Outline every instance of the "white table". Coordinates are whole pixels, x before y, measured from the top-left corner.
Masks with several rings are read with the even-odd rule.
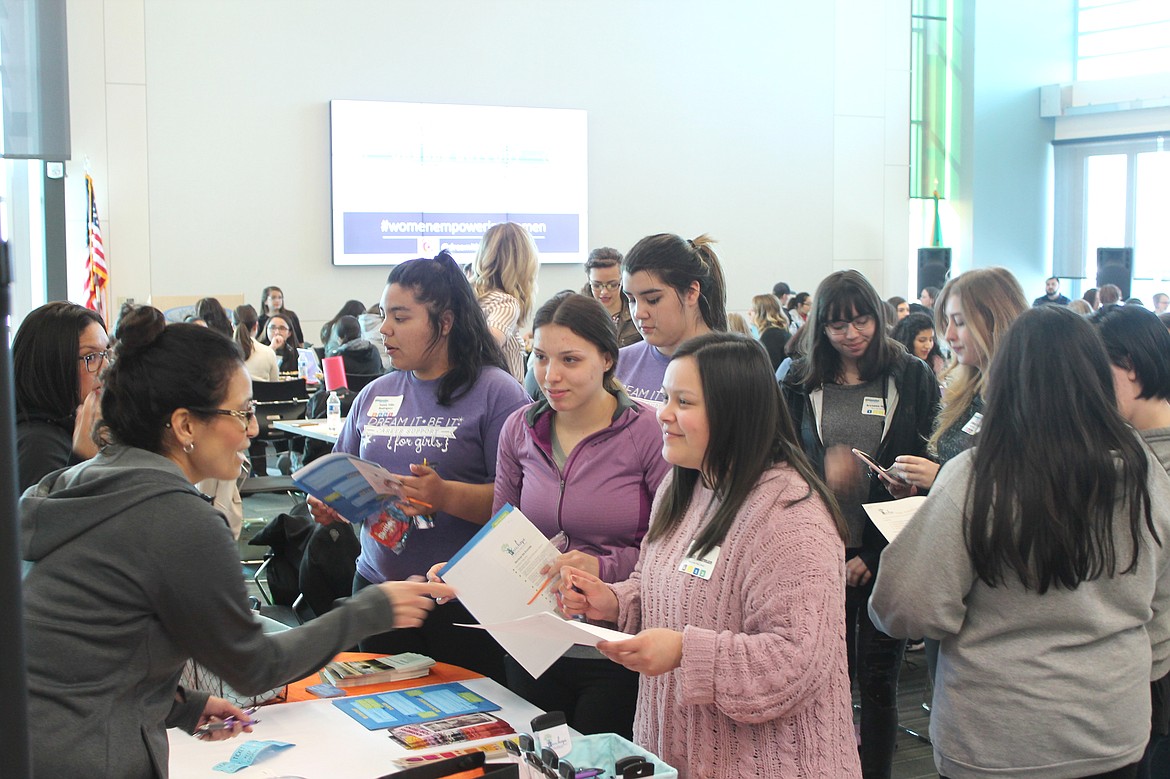
[[[319,419],[304,419],[302,420],[276,420],[271,423],[272,428],[286,432],[335,444],[339,435],[329,431],[327,420]]]
[[[398,770],[391,759],[412,753],[391,740],[385,730],[369,731],[326,699],[264,706],[257,715],[261,720],[252,733],[223,741],[206,743],[175,729],[168,731],[171,752],[169,766],[171,779],[222,779],[231,775],[211,770],[215,764],[229,760],[236,747],[248,740],[273,740],[293,743],[297,746],[274,753],[266,753],[252,766],[235,775],[249,779],[264,777],[302,777],[306,779],[374,779]],[[502,710],[491,713],[508,722],[519,732],[529,732],[529,721],[542,711],[489,678],[480,678],[459,682],[501,706]],[[498,739],[467,742],[471,745]]]

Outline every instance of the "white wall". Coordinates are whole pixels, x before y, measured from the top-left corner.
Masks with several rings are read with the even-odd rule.
[[[822,3],[593,0],[90,0],[69,3],[74,158],[69,172],[71,236],[85,236],[81,162],[88,156],[98,185],[115,300],[165,294],[242,292],[253,302],[265,284],[278,284],[307,325],[326,319],[349,297],[373,303],[389,269],[335,268],[330,264],[327,100],[341,98],[584,108],[589,112],[590,194],[589,245],[609,244],[624,250],[649,232],[712,233],[728,269],[730,309],[745,309],[750,297],[782,279],[807,290],[835,268],[859,267],[888,295],[906,293],[909,63],[909,0],[838,0]],[[582,283],[580,269],[551,266],[540,272],[542,296]]]
[[[1054,121],[1040,117],[1037,86],[1071,78],[1074,5],[1071,0],[1033,0],[1027,3],[989,2],[965,3],[966,15],[962,20],[965,43],[961,79],[966,90],[961,111],[965,123],[960,159],[960,195],[957,207],[964,219],[956,270],[999,265],[1012,269],[1030,298],[1040,295],[1051,268],[1052,139]]]

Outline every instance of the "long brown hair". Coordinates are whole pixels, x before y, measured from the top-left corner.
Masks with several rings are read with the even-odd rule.
[[[992,361],[988,377],[987,410],[976,449],[964,533],[976,575],[989,586],[997,586],[1013,573],[1024,587],[1044,594],[1051,586],[1073,590],[1082,582],[1136,571],[1144,526],[1158,544],[1162,545],[1153,524],[1147,481],[1149,464],[1139,439],[1117,410],[1110,362],[1100,335],[1083,317],[1061,306],[1042,306],[1025,311],[1007,332]],[[1117,547],[1115,526],[1126,528],[1130,543]],[[1128,517],[1117,516],[1119,503],[1127,507]],[[1126,561],[1124,549],[1133,549]]]
[[[947,312],[947,302],[953,296],[961,299],[965,323],[985,366],[990,364],[1001,341],[1016,318],[1029,307],[1018,280],[1004,267],[993,267],[967,271],[947,282],[936,302],[936,332],[944,339],[950,320]],[[942,378],[945,387],[936,428],[929,442],[930,449],[936,449],[939,437],[965,415],[977,395],[982,394],[986,377],[979,367],[952,362]]]
[[[685,341],[673,355],[672,361],[692,357],[698,365],[709,428],[709,439],[701,470],[674,466],[672,479],[654,514],[646,540],[652,541],[667,535],[680,523],[690,504],[696,486],[702,477],[710,481],[718,507],[694,540],[693,553],[701,556],[722,543],[736,517],[764,471],[775,464],[785,462],[792,466],[810,487],[803,500],[817,493],[828,507],[840,537],[845,540],[848,532],[835,499],[817,474],[801,448],[766,352],[757,340],[736,334],[713,331]]]

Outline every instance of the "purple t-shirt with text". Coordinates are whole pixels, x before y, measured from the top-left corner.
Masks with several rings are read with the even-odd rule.
[[[657,407],[665,403],[665,396],[662,390],[662,383],[666,368],[670,359],[649,343],[643,341],[620,349],[618,365],[615,374],[619,381],[624,385],[629,396],[634,399]]]
[[[359,392],[333,450],[359,456],[377,463],[394,474],[410,475],[409,464],[426,462],[445,480],[476,484],[494,483],[498,440],[502,426],[509,415],[530,400],[518,382],[505,371],[492,367],[484,368],[473,387],[446,407],[437,403],[438,380],[419,380],[410,371],[394,372],[377,379]],[[370,582],[400,580],[414,574],[424,575],[433,564],[451,558],[477,531],[480,525],[437,511],[433,529],[413,528],[400,555],[372,538],[363,524],[360,535],[362,551],[357,563],[357,572]]]

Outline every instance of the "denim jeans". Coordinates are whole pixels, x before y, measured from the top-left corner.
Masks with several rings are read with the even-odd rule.
[[[905,639],[895,639],[878,630],[869,617],[867,606],[874,585],[872,578],[868,584],[858,587],[846,586],[846,635],[849,670],[860,694],[860,760],[864,779],[890,779],[898,725],[897,688],[906,643]]]

